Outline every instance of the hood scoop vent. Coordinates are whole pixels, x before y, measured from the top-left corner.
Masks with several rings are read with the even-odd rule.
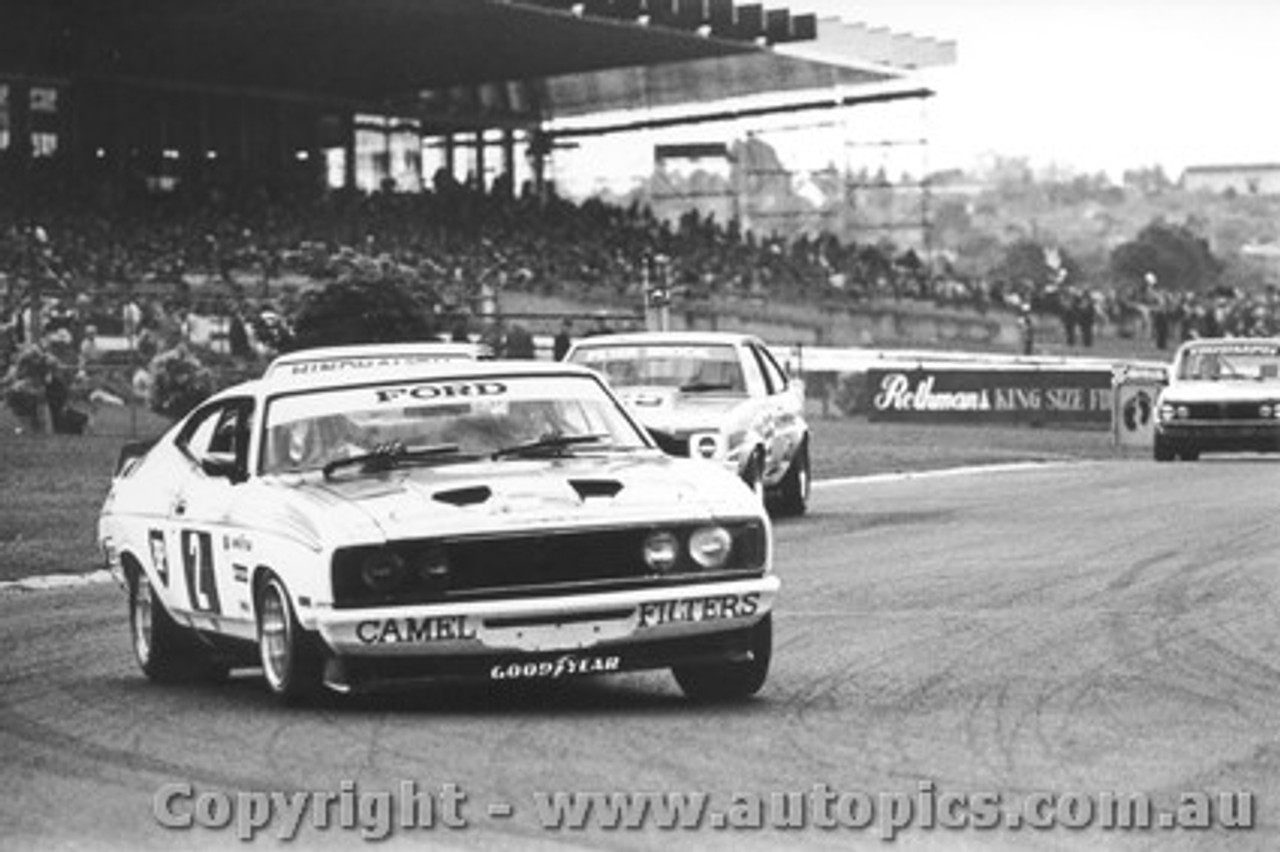
[[[623,484],[615,480],[570,479],[569,482],[581,499],[585,500],[594,497],[613,497],[623,489]]]
[[[489,500],[492,495],[491,489],[486,486],[474,486],[437,492],[432,495],[434,500],[459,507],[463,506],[480,504]]]

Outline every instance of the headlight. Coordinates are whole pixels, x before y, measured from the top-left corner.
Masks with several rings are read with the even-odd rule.
[[[407,577],[403,560],[393,552],[387,550],[371,552],[361,563],[360,576],[367,588],[376,593],[382,594],[394,591],[402,585]]]
[[[692,533],[689,542],[690,555],[697,564],[704,568],[717,569],[721,567],[728,561],[732,547],[732,539],[729,533],[721,526],[699,528]]]
[[[1175,407],[1172,404],[1167,403],[1160,405],[1159,412],[1160,420],[1173,420],[1176,415]]]
[[[664,573],[673,569],[677,564],[679,557],[679,543],[675,535],[668,531],[656,531],[649,534],[644,543],[644,561],[653,570]]]
[[[1260,406],[1259,414],[1263,418],[1268,418],[1273,416],[1273,407],[1269,404],[1264,404]]]
[[[451,569],[445,549],[438,545],[433,545],[414,557],[414,567],[419,583],[429,589],[440,589],[448,585],[448,580]]]
[[[1185,419],[1189,418],[1189,409],[1186,405],[1181,405],[1176,407],[1176,416],[1181,419]]]

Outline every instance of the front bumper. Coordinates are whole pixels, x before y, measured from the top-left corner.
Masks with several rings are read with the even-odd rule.
[[[1226,422],[1218,420],[1180,420],[1158,423],[1156,429],[1156,439],[1173,447],[1211,451],[1239,451],[1280,452],[1280,421],[1268,420],[1257,420],[1234,422]]]
[[[774,575],[684,586],[542,598],[317,611],[314,627],[333,654],[340,676],[331,679],[347,682],[410,677],[479,677],[493,680],[540,679],[660,667],[712,659],[737,659],[748,654],[751,629],[771,611],[781,581]]]

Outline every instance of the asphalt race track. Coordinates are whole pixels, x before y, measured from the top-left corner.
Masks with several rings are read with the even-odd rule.
[[[436,826],[395,830],[381,848],[654,848],[675,843],[691,848],[1112,849],[1280,849],[1280,459],[1210,457],[1196,464],[1114,461],[975,474],[822,484],[807,518],[778,523],[777,561],[785,585],[777,614],[774,672],[758,700],[732,707],[686,704],[666,673],[563,682],[541,687],[427,688],[287,710],[275,707],[256,672],[246,671],[224,686],[157,687],[144,681],[129,652],[123,592],[112,585],[0,594],[4,653],[0,665],[0,849],[274,848],[282,817],[261,830],[252,846],[236,840],[236,828],[163,829],[152,815],[157,792],[181,783],[205,798],[207,822],[220,822],[219,802],[247,812],[237,793],[270,792],[388,793],[410,782],[424,797],[447,789],[467,796],[451,810],[467,827]],[[676,830],[558,830],[539,827],[536,791],[701,792],[725,806],[735,793],[759,794],[768,802],[814,791],[898,796],[916,803],[916,824],[886,844],[877,821],[864,828],[807,827]],[[1143,793],[1160,807],[1177,805],[1180,792],[1253,792],[1253,830],[969,828],[923,827],[924,796],[999,794],[1004,805],[1044,791],[1063,796]],[[360,830],[307,825],[291,848],[363,846]],[[195,802],[178,796],[173,810],[190,814]]]

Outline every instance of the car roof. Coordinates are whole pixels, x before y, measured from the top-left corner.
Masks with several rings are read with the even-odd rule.
[[[303,371],[279,370],[256,381],[256,389],[267,394],[316,388],[339,387],[381,383],[430,381],[438,379],[466,379],[496,376],[545,375],[576,375],[598,377],[595,372],[586,367],[554,361],[538,360],[400,359],[371,357],[363,359],[349,359],[333,362],[334,366]]]
[[[377,360],[411,362],[477,359],[485,348],[477,344],[460,342],[412,341],[399,343],[350,345],[310,348],[278,356],[268,366],[264,372],[264,378],[270,378],[283,372],[298,374],[310,371],[333,370],[341,363]]]
[[[1201,349],[1218,351],[1245,350],[1263,352],[1280,350],[1280,337],[1213,337],[1211,338],[1199,338],[1187,341],[1180,345],[1177,354],[1181,355],[1187,352]]]
[[[740,332],[687,330],[689,331],[660,331],[630,332],[595,336],[583,338],[575,342],[573,349],[580,349],[601,346],[658,344],[693,345],[738,345],[751,342],[761,342],[757,336]]]

